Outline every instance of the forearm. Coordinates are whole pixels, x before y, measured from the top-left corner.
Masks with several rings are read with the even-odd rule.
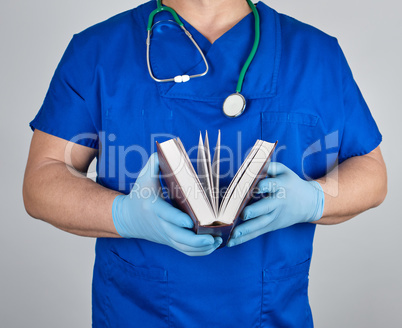
[[[26,173],[23,190],[25,207],[30,215],[36,218],[47,222],[65,231],[82,236],[95,237],[119,237],[114,227],[112,216],[112,206],[114,198],[120,193],[103,187],[82,175],[76,171],[72,173],[73,168],[68,166],[64,163],[53,160],[49,161],[34,169]]]
[[[326,176],[317,180],[321,185],[325,194],[325,204],[322,218],[314,223],[321,224],[337,224],[345,221],[369,209],[377,206],[381,204],[385,197],[387,192],[387,178],[385,165],[379,147],[371,153],[363,156],[352,157],[341,164]]]

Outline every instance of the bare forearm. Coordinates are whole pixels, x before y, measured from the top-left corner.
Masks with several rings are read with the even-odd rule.
[[[74,174],[70,171],[65,163],[50,160],[50,161],[26,173],[24,184],[24,200],[27,211],[32,216],[47,222],[65,231],[82,236],[95,237],[119,237],[114,227],[112,216],[112,207],[113,201],[118,193],[103,187],[84,176],[80,176],[76,170]]]
[[[364,156],[352,157],[344,162],[322,179],[317,180],[321,185],[325,194],[325,206],[322,218],[314,223],[321,224],[335,224],[343,222],[363,212],[368,209],[375,207],[381,204],[385,197],[387,192],[387,182],[386,169],[379,148],[369,154]]]

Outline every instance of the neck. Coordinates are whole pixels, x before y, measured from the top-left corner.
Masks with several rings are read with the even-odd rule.
[[[251,10],[246,0],[163,0],[163,4],[172,8],[212,43],[229,30],[248,14],[252,11]]]

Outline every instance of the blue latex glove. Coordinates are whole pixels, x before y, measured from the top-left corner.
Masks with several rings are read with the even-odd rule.
[[[162,198],[161,188],[159,180],[159,163],[157,153],[154,153],[140,173],[138,178],[129,195],[126,196],[120,195],[115,198],[112,211],[114,224],[117,231],[123,238],[134,238],[145,239],[157,243],[167,245],[189,256],[203,256],[211,253],[223,243],[220,237],[215,238],[210,235],[197,235],[192,231],[187,228],[193,228],[193,222],[189,216],[171,205]]]
[[[322,189],[318,182],[312,181],[305,181],[283,164],[274,162],[270,164],[268,172],[268,178],[261,180],[257,186],[259,193],[267,193],[270,195],[244,208],[241,218],[244,222],[236,227],[228,244],[229,247],[241,244],[268,232],[291,226],[298,223],[310,222],[318,220],[322,217],[324,206],[324,194]]]

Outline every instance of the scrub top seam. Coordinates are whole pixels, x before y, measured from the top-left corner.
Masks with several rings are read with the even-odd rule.
[[[68,137],[65,133],[61,133],[61,132],[53,128],[48,126],[49,125],[38,124],[37,121],[36,116],[29,124],[29,125],[33,131],[36,129],[43,132],[59,138],[67,141],[71,143],[73,138]],[[90,142],[82,141],[81,143],[77,142],[73,142],[76,144],[84,146],[93,149],[98,150],[99,148],[99,137],[98,133],[92,132],[81,132],[81,134],[93,134],[97,136],[97,139],[95,140],[92,139]],[[88,138],[83,138],[85,139],[79,139],[82,140],[88,140]]]
[[[271,86],[271,92],[270,92],[273,96],[274,98],[277,94],[277,84],[282,57],[282,29],[280,21],[278,12],[272,9],[274,13],[275,17],[275,45],[276,49],[275,50],[274,69]]]
[[[142,4],[140,9],[139,11],[137,6],[137,10],[134,10],[137,16],[138,16],[138,20],[142,20],[142,24],[139,24],[142,32],[144,36],[144,45],[146,44],[146,37],[148,32],[147,31],[148,22],[146,17],[149,16],[152,11],[156,9],[156,0],[154,1],[150,1]],[[162,83],[156,82],[156,81],[152,79],[153,86],[154,85],[157,89],[159,94],[163,97]],[[151,65],[153,71],[155,76],[158,78],[158,74],[157,73],[158,69],[155,65],[153,66]],[[151,61],[153,54],[153,53],[150,49],[150,62],[152,65]],[[151,8],[148,14],[148,11],[147,4]],[[144,52],[144,54],[146,50],[144,46]]]
[[[262,322],[263,310],[263,306],[264,288],[264,272],[262,269],[261,276],[261,289],[260,306],[259,324],[259,327],[262,327]]]
[[[381,143],[383,139],[383,138],[380,132],[378,132],[376,139],[369,144],[370,145],[366,147],[360,151],[359,151],[345,155],[346,156],[339,156],[339,163],[341,163],[345,161],[350,158],[358,156],[363,156],[368,154],[377,148]]]
[[[109,295],[109,293],[105,293],[105,307],[104,312],[105,322],[108,328],[109,328],[111,327],[110,316],[106,314],[109,313],[109,309],[111,308],[111,301]],[[113,286],[110,279],[110,262],[111,261],[107,260],[106,267],[106,271],[108,275],[108,279],[107,277],[106,282],[108,288],[113,288]]]

